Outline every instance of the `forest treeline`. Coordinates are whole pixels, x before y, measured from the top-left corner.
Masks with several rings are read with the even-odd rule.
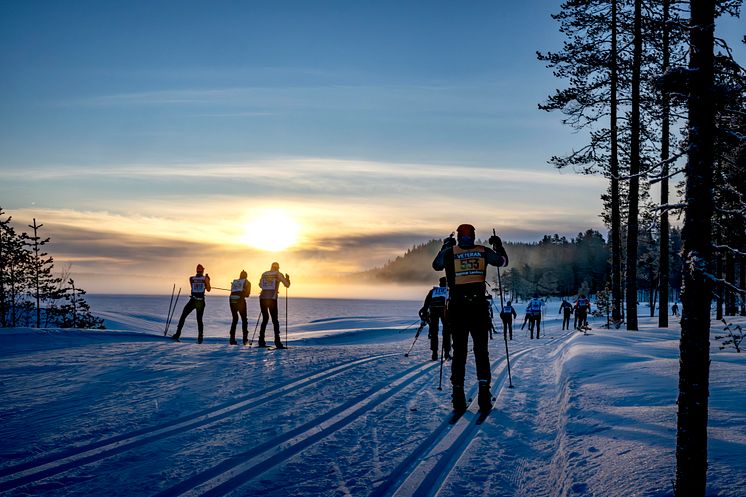
[[[641,246],[651,242],[658,245],[657,256],[648,263],[659,268],[656,277],[661,303],[668,300],[671,257],[681,256],[682,311],[677,409],[676,466],[673,490],[675,497],[705,496],[707,488],[707,434],[711,303],[715,297],[718,318],[744,310],[746,291],[746,77],[746,72],[725,40],[715,36],[720,16],[739,17],[742,0],[565,0],[553,16],[564,39],[559,51],[536,52],[558,80],[558,88],[539,104],[541,110],[563,113],[563,123],[588,139],[579,149],[555,155],[550,161],[553,167],[574,169],[580,173],[601,175],[608,180],[603,216],[609,232],[612,319],[630,331],[638,330],[638,288],[645,266],[640,257]],[[670,215],[683,215],[680,251],[671,250]],[[661,306],[658,327],[669,327],[667,306]],[[660,186],[654,199],[652,185]],[[622,301],[627,312],[622,319]]]
[[[610,246],[600,232],[589,229],[570,239],[557,234],[549,235],[534,243],[504,242],[510,259],[510,265],[501,271],[501,281],[506,292],[519,302],[537,292],[543,296],[571,296],[581,293],[592,294],[609,289],[610,282]],[[434,284],[439,276],[433,270],[431,264],[442,245],[442,240],[433,239],[425,243],[415,245],[404,253],[380,267],[366,271],[361,275],[365,280],[393,283],[411,283]],[[638,275],[638,287],[641,296],[654,298],[658,283],[657,246],[654,240],[643,233],[638,258],[641,269]],[[669,280],[673,296],[679,294],[681,282],[681,260],[678,254],[681,247],[681,231],[675,227],[671,232],[670,240],[672,257],[669,262]],[[488,270],[488,281],[497,289],[497,273],[491,266]]]
[[[68,266],[55,275],[54,260],[45,250],[51,239],[40,236],[42,225],[33,220],[33,224],[28,226],[31,231],[18,232],[10,216],[4,218],[5,213],[0,207],[0,327],[28,327],[89,328],[104,329],[104,321],[92,314],[89,304],[85,300],[86,291],[76,286]]]

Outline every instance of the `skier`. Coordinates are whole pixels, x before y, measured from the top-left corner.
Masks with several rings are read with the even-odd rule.
[[[262,319],[258,347],[266,347],[265,336],[266,328],[270,315],[272,319],[274,331],[274,341],[276,348],[285,348],[280,339],[280,327],[278,317],[278,307],[277,302],[280,281],[286,287],[290,286],[289,274],[282,275],[279,271],[279,263],[273,262],[270,270],[263,273],[260,279],[259,285],[262,290],[259,297]]]
[[[512,340],[512,331],[513,319],[517,318],[517,314],[515,310],[512,306],[512,301],[508,300],[500,314],[501,319],[503,324],[503,333],[505,338],[509,337],[510,340]]]
[[[237,345],[235,335],[239,314],[242,321],[243,342],[244,346],[248,344],[248,332],[247,313],[246,298],[250,296],[251,285],[247,278],[246,270],[242,270],[239,275],[239,279],[234,279],[231,284],[231,291],[229,299],[229,304],[232,316],[232,322],[230,330],[230,345]]]
[[[576,330],[584,330],[588,329],[587,314],[590,310],[591,305],[590,300],[586,298],[585,294],[580,294],[578,299],[575,303],[576,323]]]
[[[563,317],[562,330],[569,329],[570,316],[573,314],[573,306],[565,299],[561,302],[559,313],[563,313]]]
[[[679,316],[679,307],[677,302],[674,302],[674,303],[671,308],[672,314],[674,316]]]
[[[538,294],[534,292],[533,297],[527,306],[526,311],[529,316],[529,322],[530,338],[533,339],[533,333],[535,327],[536,329],[536,339],[540,339],[540,332],[542,312],[542,308],[545,304],[543,300],[539,298]]]
[[[491,377],[488,343],[490,326],[486,295],[486,275],[487,265],[506,266],[508,262],[508,257],[498,236],[494,235],[490,237],[489,242],[496,250],[480,245],[475,245],[475,229],[471,224],[461,224],[457,230],[457,241],[452,236],[446,239],[442,247],[431,266],[437,271],[445,269],[449,292],[448,323],[453,341],[453,352],[451,378],[452,388],[452,405],[456,413],[463,413],[467,408],[464,390],[465,369],[469,334],[472,338],[479,388],[478,401],[481,412],[489,412],[492,406],[492,396],[490,391]]]
[[[439,322],[443,323],[443,343],[444,359],[450,359],[451,343],[451,339],[450,332],[446,324],[446,307],[448,295],[447,281],[445,277],[441,277],[439,281],[439,286],[432,288],[428,293],[422,307],[419,312],[420,319],[428,323],[430,343],[432,353],[431,357],[433,361],[438,360],[438,344]]]
[[[198,327],[198,335],[197,344],[203,343],[203,317],[205,305],[205,291],[209,292],[211,290],[209,274],[204,274],[204,267],[199,263],[196,268],[196,275],[189,277],[189,281],[191,289],[191,295],[189,300],[183,309],[182,313],[177,326],[177,331],[171,338],[178,342],[187,316],[196,308],[196,316]]]

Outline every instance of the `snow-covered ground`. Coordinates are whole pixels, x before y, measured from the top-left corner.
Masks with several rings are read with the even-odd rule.
[[[225,321],[215,324],[203,345],[195,345],[193,315],[182,344],[163,338],[157,309],[149,314],[135,301],[108,313],[109,324],[117,321],[123,331],[73,331],[1,330],[0,338],[0,492],[9,495],[123,495],[400,496],[409,495],[478,496],[670,496],[674,465],[679,326],[675,318],[670,329],[658,329],[652,319],[641,316],[641,331],[603,330],[592,318],[589,334],[561,331],[557,302],[548,307],[541,340],[530,340],[518,326],[510,346],[513,389],[509,389],[502,335],[490,342],[496,408],[481,426],[475,423],[476,404],[456,424],[450,425],[449,364],[443,370],[443,391],[438,390],[440,363],[431,361],[424,332],[409,357],[403,355],[412,342],[418,302],[370,304],[362,312],[354,303],[311,305],[305,315],[297,305],[289,334],[291,349],[270,351],[227,344]],[[712,340],[708,494],[733,497],[746,495],[746,398],[743,383],[746,373],[746,355],[718,348]],[[467,388],[477,385],[471,355],[467,371]],[[713,336],[722,328],[714,323]]]

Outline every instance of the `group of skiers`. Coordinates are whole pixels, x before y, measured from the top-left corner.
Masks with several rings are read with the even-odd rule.
[[[432,360],[438,360],[439,330],[441,323],[443,331],[442,353],[441,360],[451,359],[452,406],[455,412],[464,412],[467,406],[464,390],[464,379],[468,337],[472,337],[477,377],[479,383],[478,404],[481,412],[488,412],[492,406],[490,362],[487,344],[492,330],[492,298],[486,294],[486,272],[488,264],[499,268],[508,264],[508,256],[498,235],[491,236],[488,241],[492,248],[475,244],[475,230],[472,225],[463,224],[456,230],[456,240],[452,236],[445,239],[442,247],[432,264],[436,271],[445,270],[446,276],[441,278],[438,285],[429,291],[419,312],[422,327],[428,325]],[[563,329],[569,329],[570,315],[575,314],[574,329],[587,330],[587,318],[591,302],[582,292],[573,306],[565,298],[559,308],[563,316]],[[543,310],[546,302],[535,293],[526,306],[526,314],[522,328],[528,323],[531,338],[540,338]],[[513,339],[513,321],[518,315],[509,299],[500,309],[504,340]]]
[[[492,298],[486,294],[486,282],[487,266],[502,267],[508,265],[508,256],[498,235],[493,234],[488,241],[492,248],[476,244],[475,228],[469,224],[461,224],[453,235],[444,240],[443,245],[432,263],[433,270],[445,272],[445,276],[440,278],[439,285],[429,290],[419,314],[422,322],[420,329],[427,323],[433,360],[438,360],[439,328],[443,328],[442,360],[451,359],[452,406],[456,413],[463,413],[467,407],[464,386],[468,338],[472,338],[478,383],[478,404],[481,412],[486,413],[492,408],[491,375],[488,342],[492,329]],[[273,262],[269,271],[262,273],[259,284],[261,291],[259,298],[262,319],[258,347],[266,347],[265,334],[269,318],[273,322],[275,348],[285,348],[280,338],[277,301],[280,285],[290,286],[289,275],[279,272],[279,263]],[[211,291],[210,277],[198,263],[195,275],[189,278],[191,295],[181,314],[173,340],[179,340],[186,319],[193,310],[197,310],[198,344],[203,342],[203,317],[205,305],[205,292]],[[238,278],[231,283],[229,302],[232,319],[229,344],[236,345],[236,326],[241,317],[244,346],[248,343],[248,329],[246,300],[252,290],[245,271],[241,271]],[[562,329],[569,325],[569,316],[574,309],[576,317],[575,327],[586,326],[590,302],[581,294],[574,307],[564,300],[559,312],[565,312]],[[537,340],[540,336],[542,309],[546,303],[535,294],[527,306],[524,324],[528,321],[532,340],[535,328]],[[512,322],[518,316],[510,301],[500,309],[504,339],[513,338]]]
[[[576,330],[588,330],[588,324],[587,317],[591,307],[590,300],[585,295],[581,293],[574,305],[569,303],[565,298],[561,303],[559,313],[563,314],[562,330],[569,329],[570,316],[575,315],[573,328]]]
[[[290,287],[290,279],[288,273],[284,274],[279,271],[279,263],[273,262],[269,271],[265,271],[260,277],[259,284],[261,291],[259,297],[260,310],[262,318],[258,346],[267,347],[265,336],[267,324],[271,317],[274,330],[274,344],[276,348],[286,348],[281,340],[277,301],[280,288],[280,283],[286,287]],[[205,306],[205,292],[212,291],[209,274],[205,273],[203,265],[197,264],[195,276],[188,277],[191,291],[189,300],[183,309],[176,331],[172,337],[173,340],[179,341],[186,318],[195,310],[198,328],[198,334],[197,343],[201,344],[203,340],[203,317]],[[242,322],[243,345],[249,344],[246,299],[251,295],[251,284],[248,280],[246,271],[242,269],[238,278],[233,280],[231,284],[229,300],[229,306],[232,317],[232,322],[230,330],[230,345],[237,345],[236,336],[236,330],[239,316]]]

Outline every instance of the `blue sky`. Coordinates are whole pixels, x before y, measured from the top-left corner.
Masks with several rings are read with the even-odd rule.
[[[537,104],[559,84],[535,57],[536,50],[557,50],[562,39],[550,14],[559,10],[560,1],[328,1],[324,2],[152,1],[110,2],[102,1],[3,2],[0,6],[0,82],[0,205],[22,222],[36,215],[49,227],[62,261],[69,262],[92,290],[136,291],[136,281],[144,275],[164,280],[190,272],[197,258],[227,275],[235,266],[265,266],[281,257],[310,281],[321,271],[330,274],[360,270],[395,256],[413,244],[447,234],[462,222],[473,222],[482,233],[496,226],[506,239],[532,241],[547,233],[575,234],[585,228],[602,229],[599,198],[605,187],[603,180],[555,171],[545,163],[551,155],[566,153],[583,139],[560,125],[561,116],[537,111]],[[240,243],[253,219],[273,210],[300,223],[299,244],[281,253],[270,253]]]
[[[548,14],[557,2],[470,2],[466,5],[451,2],[209,2],[97,2],[18,2],[4,7],[2,30],[4,76],[2,80],[2,146],[6,162],[18,165],[58,163],[93,164],[124,162],[230,160],[280,155],[325,156],[379,160],[492,164],[497,156],[517,164],[541,167],[552,148],[548,141],[568,138],[555,119],[542,116],[534,107],[547,92],[547,72],[534,58],[535,49],[558,43],[559,35]],[[515,152],[521,144],[531,152]]]

